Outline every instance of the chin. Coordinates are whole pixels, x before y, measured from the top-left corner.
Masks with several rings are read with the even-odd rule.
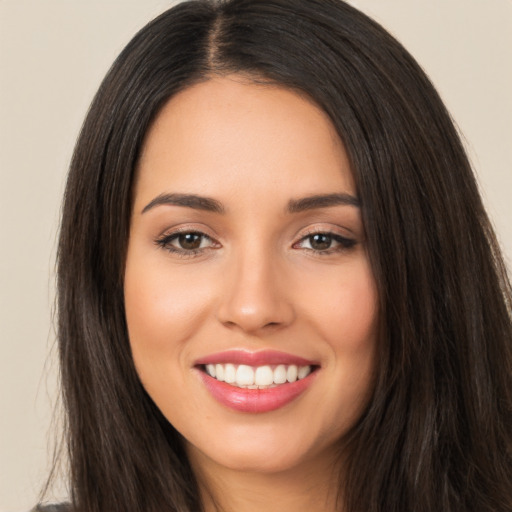
[[[307,464],[313,464],[316,458],[324,460],[327,451],[334,455],[334,450],[327,448],[333,444],[333,439],[328,436],[320,436],[321,444],[318,440],[319,436],[308,436],[298,428],[294,428],[290,436],[290,428],[283,429],[271,424],[265,427],[256,429],[248,429],[227,433],[223,440],[213,439],[196,446],[187,441],[187,450],[192,463],[202,464],[207,461],[216,466],[220,466],[232,471],[251,473],[272,474],[291,472]],[[315,442],[308,438],[316,438]]]

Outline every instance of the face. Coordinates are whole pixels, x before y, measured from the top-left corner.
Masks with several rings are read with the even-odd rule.
[[[183,435],[193,464],[263,472],[282,471],[329,458],[334,446],[359,418],[372,390],[378,308],[376,289],[366,252],[365,234],[350,166],[342,144],[327,116],[308,99],[280,87],[251,84],[234,75],[197,84],[174,96],[162,110],[148,134],[139,163],[125,272],[125,305],[130,342],[137,371],[147,392],[172,425]]]

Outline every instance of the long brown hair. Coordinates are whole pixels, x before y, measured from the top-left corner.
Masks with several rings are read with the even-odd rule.
[[[512,293],[496,240],[481,202],[475,180],[453,123],[429,80],[406,50],[376,23],[340,0],[198,0],[178,4],[142,29],[125,48],[105,78],[90,108],[74,152],[65,194],[58,257],[58,332],[70,467],[72,501],[77,512],[201,511],[196,481],[187,460],[180,436],[148,397],[137,376],[130,353],[123,306],[123,276],[130,217],[132,184],[139,154],[148,127],[166,101],[183,88],[216,74],[238,73],[305,92],[329,115],[348,151],[361,203],[370,257],[379,292],[382,315],[376,389],[366,411],[345,439],[347,464],[340,487],[345,512],[512,511]]]

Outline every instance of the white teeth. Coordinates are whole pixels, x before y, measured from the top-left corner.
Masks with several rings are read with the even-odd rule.
[[[238,386],[249,386],[254,385],[254,371],[252,367],[245,365],[239,365],[239,366],[236,372],[236,381],[235,381]]]
[[[216,366],[212,364],[208,364],[207,366],[206,364],[206,370],[209,375],[213,377],[216,377],[215,367]]]
[[[236,369],[234,365],[232,364],[226,364],[224,368],[224,381],[227,383],[235,383],[236,379]]]
[[[286,374],[287,381],[291,383],[296,381],[297,379],[298,370],[297,366],[293,365],[290,365],[287,370],[287,376]]]
[[[274,381],[274,373],[270,366],[262,366],[256,368],[255,375],[255,384],[261,386],[266,386],[271,385]]]
[[[275,369],[273,373],[273,382],[276,384],[284,384],[287,380],[287,370],[285,366],[283,365],[278,365]],[[289,368],[293,367],[297,368],[293,365]]]
[[[287,365],[281,364],[274,367],[267,365],[257,367],[253,367],[246,365],[236,365],[228,363],[226,364],[207,364],[205,368],[207,373],[212,377],[216,379],[241,388],[258,389],[266,389],[278,385],[295,382],[308,376],[312,370],[311,366],[307,366]]]
[[[224,366],[220,364],[216,364],[215,368],[216,378],[216,379],[220,381],[224,381]]]
[[[298,379],[302,379],[306,377],[311,371],[311,370],[310,366],[301,366],[298,370]]]

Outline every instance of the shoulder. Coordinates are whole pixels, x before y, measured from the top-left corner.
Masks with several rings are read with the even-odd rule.
[[[72,512],[71,504],[67,503],[61,503],[61,504],[39,505],[38,505],[29,512]]]

